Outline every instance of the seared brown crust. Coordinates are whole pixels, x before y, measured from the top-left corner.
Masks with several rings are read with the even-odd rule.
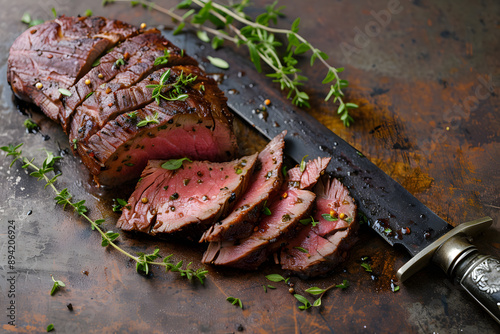
[[[11,47],[8,62],[7,78],[16,96],[23,100],[38,105],[47,116],[57,122],[61,122],[64,107],[61,101],[62,96],[59,89],[68,89],[81,77],[90,70],[93,62],[105,51],[121,40],[137,34],[138,30],[132,26],[119,21],[110,20],[100,17],[63,17],[32,27],[19,36]],[[36,87],[37,82],[41,84],[41,88]]]

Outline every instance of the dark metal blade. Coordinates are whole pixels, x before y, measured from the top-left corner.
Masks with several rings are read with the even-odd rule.
[[[332,158],[327,170],[333,176],[340,179],[349,189],[359,208],[366,216],[371,227],[391,245],[401,244],[413,256],[453,227],[444,221],[354,148],[306,112],[292,105],[290,101],[283,97],[281,92],[271,86],[270,79],[257,72],[250,61],[240,56],[230,49],[221,49],[216,52],[197,42],[191,37],[173,41],[203,62],[206,53],[229,61],[230,69],[224,72],[224,78],[220,84],[221,89],[227,94],[229,107],[237,114],[266,137],[270,139],[284,130],[288,130],[285,148],[287,155],[299,162],[307,154],[310,158],[331,156]],[[256,112],[265,99],[271,99],[272,105],[264,112]],[[208,72],[223,72],[205,63]]]

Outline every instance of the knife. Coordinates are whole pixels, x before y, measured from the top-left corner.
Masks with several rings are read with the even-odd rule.
[[[439,217],[358,151],[306,112],[290,104],[277,89],[270,89],[266,77],[256,71],[250,61],[229,49],[224,48],[214,52],[201,43],[193,43],[193,37],[187,34],[183,37],[166,36],[176,43],[184,46],[188,52],[207,66],[207,72],[222,72],[206,62],[205,56],[208,52],[228,61],[231,66],[230,70],[219,75],[220,80],[219,85],[228,98],[228,104],[232,111],[257,130],[268,139],[272,139],[284,129],[288,130],[285,148],[286,154],[298,163],[305,155],[327,157],[333,157],[326,171],[339,179],[347,186],[361,211],[368,219],[369,226],[392,246],[399,245],[408,251],[412,259],[399,269],[396,276],[401,283],[433,261],[445,271],[450,278],[458,280],[459,284],[500,324],[500,260],[494,256],[482,255],[467,239],[486,230],[493,222],[489,216],[453,227]],[[262,106],[265,99],[270,99],[273,104],[264,110]]]

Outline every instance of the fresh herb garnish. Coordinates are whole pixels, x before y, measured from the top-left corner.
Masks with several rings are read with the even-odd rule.
[[[236,305],[243,309],[243,305],[241,300],[239,298],[231,297],[231,296],[226,299],[228,301],[233,305]]]
[[[38,19],[32,20],[30,14],[25,12],[21,18],[21,22],[28,24],[29,27],[31,27],[44,23],[44,20]]]
[[[168,170],[175,170],[179,169],[182,165],[184,161],[192,162],[193,161],[186,157],[179,159],[171,159],[162,164],[161,167]]]
[[[54,283],[50,292],[50,295],[54,295],[57,290],[61,287],[65,287],[65,285],[62,281],[58,280],[55,280],[53,276],[51,276],[52,279]]]
[[[137,127],[142,127],[146,126],[150,124],[159,124],[158,118],[159,116],[158,112],[155,112],[153,116],[152,117],[148,116],[143,120],[137,123]]]
[[[164,55],[162,56],[157,57],[154,62],[154,66],[164,65],[168,63],[168,60],[170,56],[169,50],[165,49],[164,50]]]
[[[302,247],[298,246],[297,247],[293,247],[303,253],[308,253],[310,252],[306,249]]]
[[[267,199],[264,203],[264,205],[262,209],[262,213],[265,215],[269,216],[273,213],[271,211],[267,205]]]
[[[363,267],[364,268],[366,272],[370,272],[371,273],[373,271],[370,264],[368,263],[361,263],[361,267]]]
[[[279,84],[282,90],[286,90],[293,103],[302,107],[309,107],[309,95],[303,91],[302,87],[308,78],[300,73],[300,69],[296,67],[298,61],[295,56],[309,53],[311,67],[318,60],[327,71],[322,83],[329,86],[329,91],[325,98],[326,102],[331,99],[338,105],[337,113],[345,126],[349,126],[354,121],[348,111],[358,107],[355,103],[345,103],[343,90],[348,87],[348,81],[340,79],[339,75],[345,68],[336,68],[328,63],[328,55],[314,46],[299,34],[300,18],[295,19],[289,29],[280,29],[269,26],[276,23],[278,18],[284,16],[282,12],[284,6],[277,6],[277,1],[265,7],[265,11],[253,19],[245,13],[245,9],[250,6],[250,2],[246,0],[236,2],[229,6],[212,1],[196,0],[185,0],[178,4],[177,8],[170,9],[161,6],[152,1],[144,0],[140,2],[144,7],[164,13],[178,22],[174,34],[180,33],[187,25],[191,25],[196,31],[204,31],[200,35],[206,42],[212,36],[211,45],[219,48],[222,40],[233,43],[238,46],[243,45],[248,48],[250,58],[258,72],[262,72],[262,61],[270,68],[270,73],[266,75]],[[285,43],[281,43],[277,35],[285,36]],[[104,0],[103,5],[114,2],[110,0]],[[191,4],[197,5],[197,9],[191,8]],[[129,1],[133,4],[138,1]],[[178,10],[185,11],[180,14]]]
[[[271,274],[266,276],[265,277],[265,278],[273,282],[277,282],[286,281],[286,279],[282,276],[278,274]]]
[[[330,221],[336,221],[339,219],[335,217],[334,217],[330,214],[322,214],[322,216],[325,220]]]
[[[98,67],[96,66],[100,65],[100,58],[98,58],[93,62],[92,67]]]
[[[198,30],[196,33],[198,38],[204,42],[210,42],[210,38],[209,38],[207,33],[206,31]]]
[[[127,201],[123,199],[119,198],[115,198],[117,199],[113,199],[114,205],[113,203],[112,210],[115,212],[121,212],[123,208],[124,207],[128,205]]]
[[[54,326],[53,324],[49,324],[46,329],[47,332],[50,332],[54,330]]]
[[[188,98],[187,94],[183,93],[184,87],[192,84],[198,77],[191,74],[184,76],[183,70],[181,73],[173,84],[165,84],[170,76],[171,69],[166,70],[160,78],[159,84],[147,85],[146,88],[153,88],[152,94],[152,98],[156,101],[159,106],[161,98],[168,101],[183,101]],[[162,88],[170,88],[167,96],[162,94]]]
[[[70,97],[73,94],[68,90],[63,88],[59,88],[58,90],[62,95]]]
[[[229,68],[229,64],[224,60],[219,58],[208,56],[207,57],[207,58],[210,62],[213,65],[219,68],[223,69],[227,69]]]
[[[91,17],[93,13],[92,10],[88,9],[84,12],[84,16],[90,17],[90,15]]]
[[[32,132],[39,129],[39,126],[32,120],[28,118],[28,119],[25,120],[23,124],[24,124],[25,128],[30,132]]]
[[[68,206],[73,208],[74,212],[89,222],[93,230],[97,230],[102,237],[102,245],[112,247],[135,262],[137,271],[142,272],[149,272],[149,266],[152,265],[165,267],[167,271],[178,272],[181,277],[185,277],[191,280],[194,276],[203,284],[208,272],[204,269],[200,269],[194,270],[189,268],[190,264],[184,269],[182,269],[182,261],[175,265],[169,262],[172,255],[168,256],[161,262],[154,261],[158,256],[159,249],[155,249],[153,253],[148,255],[140,253],[136,257],[118,246],[114,241],[120,235],[111,231],[104,232],[100,226],[106,220],[102,219],[93,220],[87,215],[88,209],[85,205],[85,200],[74,202],[73,197],[66,188],[59,191],[55,185],[55,181],[62,174],[55,174],[51,179],[47,174],[54,171],[54,164],[62,157],[57,157],[47,151],[47,157],[44,161],[41,168],[34,164],[34,159],[30,160],[22,155],[20,148],[23,144],[15,146],[11,144],[10,145],[1,147],[0,149],[6,152],[8,156],[13,156],[13,161],[10,166],[11,166],[18,160],[23,162],[22,168],[34,170],[30,175],[46,182],[45,188],[49,187],[56,193],[55,202],[65,208]],[[52,278],[57,285],[52,290],[64,287],[64,283],[57,281]]]
[[[315,219],[311,216],[308,218],[307,218],[299,220],[299,221],[302,225],[306,225],[310,224],[314,227],[319,224],[319,222],[314,220]]]
[[[125,62],[123,58],[119,58],[121,59],[117,59],[114,64],[114,68],[115,66],[118,70],[121,66],[125,65]]]
[[[309,155],[305,155],[302,159],[300,163],[300,167],[299,168],[301,173],[303,173],[304,172],[306,168],[306,164],[305,160],[308,156]]]
[[[55,18],[59,17],[58,16],[55,8],[53,7],[52,6],[51,10],[54,17]]]
[[[92,92],[90,92],[85,96],[84,100],[85,100],[90,97],[90,96],[94,94],[93,90]]]
[[[312,304],[303,296],[298,294],[294,295],[303,305],[299,306],[299,309],[303,310],[312,307],[317,307],[321,306],[322,301],[322,297],[326,294],[326,292],[334,288],[346,289],[350,285],[348,281],[343,279],[343,283],[329,286],[325,289],[322,289],[318,287],[311,287],[304,291],[312,295],[319,295],[319,296]]]

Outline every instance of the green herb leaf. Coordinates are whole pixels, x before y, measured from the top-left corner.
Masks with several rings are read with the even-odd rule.
[[[336,288],[345,289],[350,286],[349,282],[347,280],[343,280],[343,283],[339,284],[335,286]]]
[[[143,120],[137,123],[137,127],[142,127],[146,126],[150,124],[159,124],[158,118],[159,116],[158,112],[154,112],[156,113],[152,116],[154,117],[147,116],[146,119]]]
[[[175,170],[180,169],[184,161],[192,162],[193,161],[186,157],[179,159],[171,159],[162,164],[161,167],[168,170]]]
[[[316,287],[311,287],[304,291],[313,295],[318,295],[323,293],[327,291],[324,289],[323,289]]]
[[[395,285],[393,289],[391,290],[394,292],[396,292],[400,290],[400,287],[396,285]]]
[[[22,17],[21,18],[21,22],[26,24],[30,24],[31,20],[31,17],[29,13],[24,13]]]
[[[278,274],[271,274],[266,276],[265,277],[265,278],[273,282],[276,282],[285,281],[285,278],[282,276]]]
[[[73,94],[68,90],[63,88],[59,88],[58,90],[62,95],[70,97]]]
[[[327,221],[331,221],[329,222],[336,221],[339,219],[335,217],[333,217],[329,214],[322,214],[322,217]]]
[[[84,12],[84,16],[88,17],[92,16],[93,13],[92,10],[88,9]]]
[[[37,130],[39,127],[34,121],[30,119],[26,119],[23,124],[24,124],[25,128],[30,132]]]
[[[207,33],[206,31],[198,30],[197,33],[197,37],[204,42],[210,42],[210,38],[209,38]]]
[[[303,296],[299,294],[294,294],[294,296],[297,300],[303,304],[304,305],[299,306],[299,309],[303,310],[308,309],[312,306],[310,302]]]
[[[53,7],[51,10],[54,17],[55,18],[59,17],[58,16],[55,8]]]
[[[100,58],[98,58],[93,62],[92,67],[98,67],[96,66],[100,65]]]
[[[114,204],[113,205],[112,210],[115,212],[121,212],[123,208],[124,207],[128,205],[127,201],[123,199],[119,198],[115,198],[117,199],[113,199]]]
[[[308,156],[309,155],[305,155],[302,159],[300,163],[300,167],[299,168],[301,173],[303,173],[304,172],[306,168],[306,164],[305,160]]]
[[[49,332],[50,332],[54,330],[54,325],[53,324],[49,324],[47,327],[46,331]]]
[[[65,287],[65,285],[62,281],[58,280],[55,280],[53,276],[51,277],[54,283],[50,292],[50,295],[54,295],[57,290],[61,287]]]
[[[115,233],[112,231],[107,231],[103,236],[102,234],[102,239],[101,246],[105,247],[108,246],[108,245],[119,237],[119,233]]]
[[[213,65],[219,68],[223,69],[227,69],[229,68],[229,64],[224,60],[223,59],[209,56],[207,56],[207,58],[210,62]]]
[[[312,306],[317,307],[321,306],[321,297],[317,299],[316,299],[313,304]]]
[[[365,270],[366,272],[370,272],[371,274],[372,270],[371,265],[367,263],[361,263],[361,265]]]
[[[305,253],[309,253],[310,252],[306,249],[299,246],[295,247],[294,248],[300,251],[301,252]]]
[[[232,305],[236,305],[240,307],[240,308],[244,308],[243,307],[242,301],[238,298],[232,297],[231,296],[226,299],[226,300],[230,302]]]

